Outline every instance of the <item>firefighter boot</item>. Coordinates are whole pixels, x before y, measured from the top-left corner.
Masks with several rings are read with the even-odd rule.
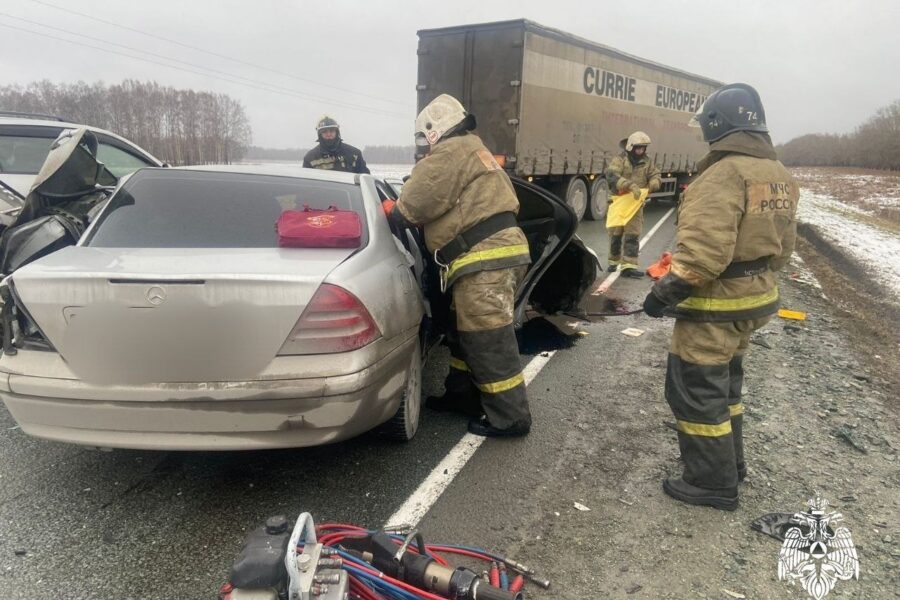
[[[738,506],[738,493],[736,487],[719,489],[710,489],[702,488],[686,483],[682,478],[668,478],[663,481],[663,489],[666,494],[675,499],[688,504],[710,506],[718,509],[732,511],[736,510]]]
[[[468,431],[475,435],[486,437],[518,437],[527,435],[530,431],[530,424],[525,421],[519,421],[514,423],[508,427],[502,429],[494,426],[488,421],[486,417],[482,417],[478,419],[471,419],[468,424]]]
[[[729,363],[729,408],[731,419],[732,433],[738,477],[738,481],[745,481],[747,470],[744,454],[742,434],[742,424],[744,408],[742,402],[743,372],[743,355],[736,354]]]

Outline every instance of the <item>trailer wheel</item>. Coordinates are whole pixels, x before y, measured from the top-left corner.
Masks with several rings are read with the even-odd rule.
[[[565,201],[574,211],[578,221],[581,221],[585,214],[587,207],[589,198],[587,185],[583,179],[579,177],[572,177],[572,178],[559,184],[555,192],[561,197],[565,199]]]
[[[589,220],[600,221],[605,219],[608,211],[608,198],[609,190],[607,181],[605,177],[601,175],[596,177],[592,183],[590,193],[590,201],[586,216]]]

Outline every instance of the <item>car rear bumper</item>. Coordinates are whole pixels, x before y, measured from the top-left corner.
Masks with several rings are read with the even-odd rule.
[[[24,432],[37,437],[71,443],[105,447],[164,450],[243,450],[311,446],[339,441],[362,433],[389,419],[397,411],[417,335],[413,334],[366,368],[350,374],[310,378],[130,386],[97,386],[78,380],[0,373],[0,396]],[[354,363],[348,356],[334,355],[331,360]]]

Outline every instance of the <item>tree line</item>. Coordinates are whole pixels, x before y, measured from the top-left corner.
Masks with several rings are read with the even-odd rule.
[[[810,134],[798,137],[777,147],[780,158],[785,164],[793,166],[837,166],[869,168],[887,170],[900,170],[900,100],[896,100],[890,105],[880,109],[872,117],[850,134]]]
[[[390,146],[372,145],[363,147],[362,153],[367,163],[374,164],[413,164],[414,158],[415,146]],[[282,149],[251,146],[245,155],[245,159],[261,161],[269,160],[301,162],[309,148],[296,148]]]
[[[173,165],[228,163],[242,159],[252,142],[252,130],[243,104],[226,94],[180,89],[149,82],[126,80],[119,84],[107,85],[102,82],[55,83],[45,80],[23,86],[9,85],[0,87],[0,110],[56,115],[67,121],[107,129],[132,141],[160,159]]]

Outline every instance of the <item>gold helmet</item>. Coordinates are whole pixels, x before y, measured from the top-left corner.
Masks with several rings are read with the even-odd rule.
[[[636,131],[627,138],[625,142],[625,149],[627,152],[631,152],[635,146],[647,146],[651,144],[651,139],[647,134],[641,131]]]
[[[461,127],[465,130],[473,129],[475,125],[474,115],[469,114],[457,99],[447,94],[441,94],[429,103],[417,116],[415,124],[416,145],[426,144],[432,146],[449,133],[459,131]]]

